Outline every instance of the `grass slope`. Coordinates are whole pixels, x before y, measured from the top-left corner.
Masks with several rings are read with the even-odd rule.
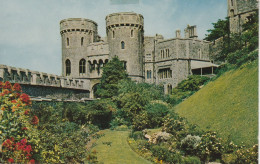
[[[134,152],[130,147],[127,142],[127,138],[130,132],[126,131],[119,131],[105,130],[103,131],[105,135],[105,136],[97,140],[96,144],[98,145],[93,148],[97,151],[97,157],[98,162],[106,164],[149,164],[152,163],[144,159]],[[103,143],[110,142],[111,142],[111,146]]]
[[[206,130],[208,129],[216,131],[225,139],[229,138],[237,144],[244,142],[245,145],[250,146],[257,143],[258,129],[258,62],[256,61],[252,63],[245,65],[238,69],[227,72],[214,81],[209,83],[204,87],[189,98],[175,107],[175,111],[182,116],[187,118],[189,122],[199,125],[202,129]]]

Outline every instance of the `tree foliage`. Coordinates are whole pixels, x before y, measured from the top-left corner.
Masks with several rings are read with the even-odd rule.
[[[110,98],[114,96],[118,95],[118,85],[119,81],[123,79],[127,79],[127,75],[128,76],[124,68],[123,63],[117,58],[119,57],[114,57],[104,66],[100,85],[98,86],[97,95],[98,96],[102,98]]]

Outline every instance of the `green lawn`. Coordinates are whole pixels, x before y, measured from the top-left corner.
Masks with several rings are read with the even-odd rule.
[[[229,71],[214,81],[208,84],[185,101],[175,107],[176,112],[187,118],[189,122],[199,125],[203,129],[210,129],[219,132],[220,136],[226,139],[229,138],[233,140],[237,144],[245,143],[245,145],[250,146],[257,143],[258,129],[258,62],[254,62],[236,70]]]
[[[96,146],[91,150],[96,150],[97,152],[98,162],[106,164],[145,164],[152,163],[144,159],[134,152],[130,147],[127,142],[127,138],[129,133],[128,131],[116,131],[108,130],[109,129],[101,131],[106,135],[97,140],[97,146]],[[111,141],[111,146],[105,143],[110,143]]]

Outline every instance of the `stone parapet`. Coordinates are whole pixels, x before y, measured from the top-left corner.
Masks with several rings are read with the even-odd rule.
[[[85,88],[84,85],[85,80],[80,79],[76,79],[58,76],[59,75],[50,74],[42,72],[34,71],[27,69],[18,68],[4,65],[0,65],[0,81],[9,81],[12,83],[16,83],[32,85],[43,86],[58,87],[74,89],[87,90],[89,88]]]

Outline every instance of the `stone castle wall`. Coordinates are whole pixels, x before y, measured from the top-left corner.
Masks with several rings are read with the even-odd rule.
[[[61,98],[66,98],[71,96],[71,94],[76,94],[77,99],[78,98],[83,96],[85,97],[89,97],[89,93],[90,91],[89,87],[90,85],[89,81],[82,79],[77,79],[67,78],[60,76],[45,73],[41,72],[33,71],[26,69],[12,67],[4,65],[0,65],[0,81],[9,81],[12,83],[17,83],[21,84],[23,91],[31,96],[49,96],[49,98],[52,94],[54,97]]]
[[[106,24],[107,38],[109,46],[109,52],[110,58],[115,57],[113,56],[118,56],[120,60],[124,61],[128,75],[134,80],[139,82],[143,82],[143,48],[144,38],[143,21],[143,17],[142,15],[130,12],[126,12],[122,13],[117,13],[111,14],[106,17]]]
[[[255,13],[258,8],[258,1],[256,0],[227,0],[228,2],[228,15],[230,22],[230,31],[233,33],[241,33],[242,31],[242,25],[246,23],[248,21],[248,17],[254,13]]]

